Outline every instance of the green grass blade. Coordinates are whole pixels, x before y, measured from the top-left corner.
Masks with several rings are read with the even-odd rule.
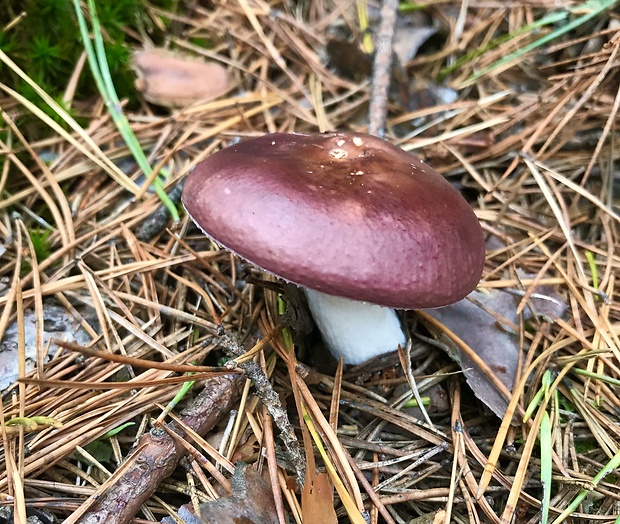
[[[78,24],[89,63],[90,68],[96,83],[98,89],[102,95],[107,107],[108,98],[105,90],[105,86],[92,44],[85,18],[80,5],[80,0],[73,0],[74,6],[78,20]]]
[[[183,383],[173,399],[169,402],[164,411],[167,414],[171,412],[176,406],[188,393],[193,387],[196,381],[191,380],[187,380],[189,381]],[[191,374],[187,374],[188,378],[192,375]]]
[[[543,492],[541,511],[541,524],[548,524],[551,494],[552,472],[552,434],[550,418],[546,411],[542,417],[540,429],[540,449],[541,469],[540,473]]]
[[[289,327],[284,327],[281,334],[284,346],[289,351],[293,346],[293,341],[291,332]],[[278,297],[278,314],[283,315],[286,311],[287,305],[280,294]]]
[[[590,492],[590,489],[582,489],[579,493],[567,507],[552,524],[559,524],[561,523],[574,512],[576,511],[578,507]],[[592,485],[595,486],[614,470],[620,466],[620,452],[617,452],[612,458],[592,480]]]
[[[568,12],[555,12],[549,14],[541,19],[517,29],[513,32],[499,37],[490,41],[486,46],[475,49],[468,53],[440,71],[438,78],[441,81],[454,71],[459,69],[464,65],[470,62],[476,58],[506,42],[510,41],[517,36],[530,32],[545,26],[557,23],[568,17]]]
[[[530,403],[527,407],[525,413],[523,417],[523,423],[527,422],[536,408],[540,403],[544,395],[546,395],[552,382],[551,374],[548,369],[543,375],[541,382],[541,388],[537,392]]]
[[[147,177],[152,173],[151,167],[132,129],[126,116],[122,110],[109,69],[100,25],[94,0],[88,0],[89,15],[91,19],[93,36],[95,47],[93,47],[85,18],[80,5],[80,0],[73,0],[84,47],[86,52],[91,70],[99,91],[114,122],[140,168]],[[160,179],[156,177],[153,181],[153,188],[170,213],[174,221],[179,221],[179,216],[176,207],[166,193]]]
[[[572,370],[575,374],[584,376],[598,380],[616,386],[620,386],[620,379],[615,379],[606,375],[602,375],[597,373],[582,369],[576,368]]]
[[[481,77],[497,69],[502,67],[519,58],[525,54],[543,45],[556,39],[560,36],[571,31],[597,16],[604,11],[613,8],[618,2],[618,0],[589,0],[566,11],[566,14],[584,12],[582,15],[569,22],[565,25],[511,53],[506,56],[475,73],[464,82],[463,86],[469,85]]]
[[[599,284],[598,273],[598,269],[592,252],[586,249],[585,254],[591,272],[592,278],[592,284],[593,288],[597,289]]]

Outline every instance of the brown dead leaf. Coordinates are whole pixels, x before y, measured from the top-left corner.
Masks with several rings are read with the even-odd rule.
[[[393,47],[394,52],[398,59],[401,67],[405,67],[407,63],[416,56],[421,46],[431,37],[437,32],[437,25],[424,11],[416,11],[406,16],[400,16],[398,17],[394,34]]]
[[[431,316],[443,324],[465,342],[489,367],[498,378],[508,389],[512,389],[518,367],[519,354],[518,338],[513,329],[519,324],[518,305],[522,297],[521,293],[512,293],[495,290],[488,290],[484,292],[473,291],[468,298],[446,307],[425,311]],[[475,395],[491,409],[500,419],[504,416],[508,401],[497,389],[486,374],[459,348],[448,341],[448,345],[454,350],[453,358],[460,363],[468,383]],[[568,307],[567,303],[552,286],[535,286],[523,312],[525,321],[538,317],[550,322],[562,316]],[[520,272],[520,278],[533,278],[537,275]]]
[[[500,325],[495,317],[471,301],[465,299],[449,306],[425,311],[431,316],[447,327],[475,351],[508,389],[512,388],[517,370],[519,356],[518,337],[504,326]],[[466,354],[448,341],[448,345],[456,351],[452,356],[460,363],[468,383],[475,395],[491,409],[500,419],[504,415],[508,402],[491,381]],[[517,304],[514,296],[499,291],[483,292],[474,291],[469,295],[489,310],[514,323],[518,322],[516,311]]]
[[[412,520],[409,524],[446,524],[445,520],[446,516],[446,510],[440,509],[433,513],[429,513],[416,518]]]
[[[334,490],[328,475],[324,472],[317,475],[309,475],[304,487],[302,495],[302,507],[303,523],[337,524],[337,517],[334,508]]]
[[[233,491],[232,495],[202,504],[199,510],[201,522],[211,524],[278,524],[278,520],[271,486],[251,467],[239,463],[231,480]]]
[[[372,61],[371,56],[362,51],[358,45],[349,41],[340,39],[332,39],[328,41],[326,48],[326,53],[328,57],[329,65],[335,69],[338,74],[346,78],[359,81],[365,79],[371,74],[372,66]]]
[[[254,435],[252,433],[245,442],[237,446],[236,450],[232,458],[232,462],[236,463],[240,461],[246,463],[250,463],[256,460],[256,457],[260,448],[260,444]]]
[[[229,88],[229,76],[227,70],[217,62],[208,62],[200,58],[169,50],[158,48],[151,48],[134,52],[132,65],[137,75],[136,87],[143,95],[146,100],[152,103],[168,107],[183,107],[204,99],[214,98],[223,94]]]

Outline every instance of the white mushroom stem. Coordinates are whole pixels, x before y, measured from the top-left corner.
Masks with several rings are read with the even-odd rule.
[[[337,359],[343,357],[345,364],[359,364],[371,358],[397,349],[398,345],[405,346],[406,339],[395,311],[389,308],[364,302],[347,299],[304,288],[310,310],[328,348]]]

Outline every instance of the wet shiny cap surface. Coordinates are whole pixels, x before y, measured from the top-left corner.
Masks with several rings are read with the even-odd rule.
[[[409,309],[441,306],[460,300],[475,287],[481,276],[484,259],[484,238],[479,222],[467,202],[442,176],[414,156],[383,140],[369,135],[343,132],[323,134],[271,134],[241,142],[211,155],[191,172],[185,184],[182,200],[191,218],[209,236],[228,249],[260,267],[293,283],[330,294],[392,307]]]

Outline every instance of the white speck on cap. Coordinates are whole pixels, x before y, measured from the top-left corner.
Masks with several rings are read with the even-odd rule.
[[[345,150],[341,149],[333,149],[329,151],[329,155],[334,158],[339,160],[345,158],[349,155],[348,154]]]

